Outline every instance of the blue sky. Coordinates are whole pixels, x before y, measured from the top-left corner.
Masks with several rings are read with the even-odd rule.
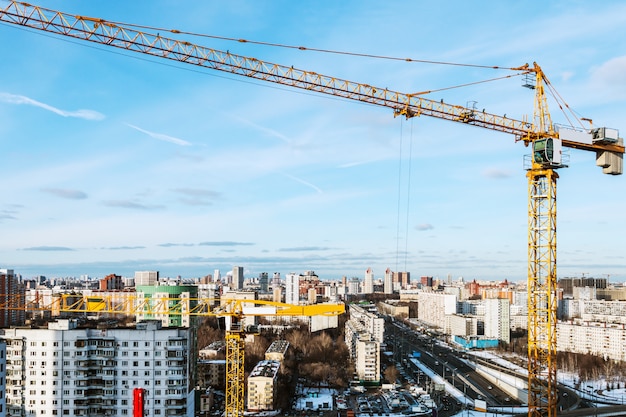
[[[249,277],[259,273],[316,271],[322,278],[362,277],[369,266],[379,279],[387,268],[443,278],[526,280],[527,264],[527,183],[522,158],[529,150],[508,135],[428,117],[405,120],[394,118],[390,109],[316,95],[253,80],[27,30],[2,23],[3,56],[0,62],[0,148],[3,163],[0,264],[26,276],[131,275],[137,270],[159,270],[165,276],[196,277],[241,265]],[[238,1],[222,2],[126,1],[88,2],[72,1],[40,1],[37,5],[74,14],[219,36],[339,51],[468,64],[513,67],[536,61],[571,108],[597,125],[626,130],[626,38],[620,36],[626,23],[626,4],[620,1],[485,2],[317,1]],[[558,276],[609,276],[612,283],[626,280],[625,177],[602,175],[591,152],[570,151],[570,167],[558,173]],[[190,42],[340,78],[407,93],[439,89],[509,75],[515,72],[364,58],[189,37]],[[492,113],[520,119],[533,113],[533,94],[516,78],[431,93],[426,97],[464,106],[470,101]],[[567,123],[551,100],[553,122]]]

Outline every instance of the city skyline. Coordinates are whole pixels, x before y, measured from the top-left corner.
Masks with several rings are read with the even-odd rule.
[[[0,206],[0,222],[5,238],[0,246],[0,265],[24,276],[132,275],[137,270],[160,270],[164,276],[198,277],[242,265],[249,274],[314,270],[322,278],[363,277],[369,267],[380,280],[386,269],[442,278],[525,281],[527,270],[527,186],[522,157],[530,151],[508,135],[432,118],[395,119],[390,109],[316,95],[274,85],[2,24],[0,35],[10,40],[0,67],[5,81],[0,89],[0,149],[4,156],[4,200]],[[533,92],[521,87],[520,77],[452,89],[446,88],[511,75],[518,72],[451,65],[428,65],[417,60],[508,67],[539,63],[558,92],[578,115],[594,119],[594,125],[626,130],[623,117],[626,92],[626,40],[616,35],[626,21],[626,6],[620,2],[505,4],[491,0],[480,5],[457,2],[434,5],[345,1],[341,4],[232,2],[227,4],[192,3],[181,9],[157,0],[148,7],[114,0],[104,5],[48,1],[44,6],[74,14],[237,39],[412,59],[408,62],[281,48],[193,36],[182,38],[201,45],[400,92],[436,91],[424,97],[480,109],[518,119],[533,115]],[[590,152],[571,150],[569,168],[558,171],[558,276],[609,276],[612,282],[626,282],[624,218],[626,179],[602,174]],[[552,121],[566,124],[567,120],[551,100]],[[165,36],[176,37],[164,29],[154,29]]]

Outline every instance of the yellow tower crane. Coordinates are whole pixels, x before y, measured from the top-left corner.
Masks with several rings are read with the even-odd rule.
[[[528,190],[528,354],[529,416],[556,416],[556,214],[556,169],[563,167],[562,147],[596,152],[596,164],[602,167],[605,174],[622,175],[624,145],[616,130],[607,128],[592,128],[580,130],[563,129],[556,131],[551,121],[544,88],[551,85],[538,64],[526,65],[509,69],[535,78],[528,86],[536,90],[533,120],[518,120],[484,112],[464,106],[449,104],[424,98],[419,94],[408,94],[276,64],[213,49],[160,35],[140,30],[134,25],[107,21],[103,19],[74,15],[12,1],[4,9],[0,9],[0,21],[153,56],[306,90],[390,108],[394,114],[408,117],[429,116],[511,134],[515,139],[531,147],[532,152],[527,165]],[[181,34],[179,30],[169,30],[173,34]]]
[[[225,339],[226,346],[225,401],[225,417],[242,417],[245,407],[245,393],[244,360],[246,327],[244,321],[245,317],[309,317],[320,316],[333,317],[345,313],[345,305],[325,303],[306,305],[295,305],[263,300],[228,298],[215,299],[209,298],[193,298],[147,297],[141,294],[106,295],[59,294],[49,297],[36,296],[24,303],[23,309],[27,312],[35,313],[45,311],[59,315],[65,313],[96,314],[100,315],[117,314],[146,317],[163,317],[174,315],[204,317],[211,316],[228,318]]]

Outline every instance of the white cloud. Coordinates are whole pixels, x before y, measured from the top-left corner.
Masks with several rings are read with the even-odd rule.
[[[190,142],[174,137],[163,134],[153,132],[145,130],[134,125],[126,123],[126,125],[132,128],[153,138],[156,139],[172,143],[177,145],[184,146],[190,146],[191,144]]]
[[[616,57],[605,62],[594,70],[592,73],[592,81],[610,88],[626,88],[626,55],[622,56]]]
[[[305,185],[315,190],[317,193],[322,194],[323,192],[320,188],[311,183],[299,178],[289,174],[281,174],[288,178]]]
[[[87,120],[102,120],[106,117],[97,111],[84,109],[73,111],[69,111],[63,110],[21,95],[17,95],[3,92],[0,92],[0,101],[11,104],[25,104],[41,108],[62,116],[67,117],[79,118]]]

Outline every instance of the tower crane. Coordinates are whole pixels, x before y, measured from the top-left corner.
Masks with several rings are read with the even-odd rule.
[[[27,312],[35,313],[43,311],[58,314],[64,313],[101,314],[122,314],[131,316],[158,317],[173,315],[182,315],[200,317],[226,317],[227,323],[225,337],[226,348],[225,399],[225,417],[242,417],[245,406],[245,391],[244,360],[246,327],[244,321],[245,317],[307,317],[320,316],[333,317],[345,313],[345,304],[335,304],[325,303],[306,305],[294,305],[265,300],[257,300],[234,298],[184,298],[156,297],[148,298],[141,294],[109,295],[60,294],[50,297],[36,296],[24,302],[22,308]]]
[[[535,90],[533,120],[519,120],[479,111],[473,108],[428,99],[419,94],[409,94],[328,76],[205,47],[185,41],[161,36],[162,29],[156,34],[140,30],[134,25],[112,22],[99,18],[79,16],[12,1],[0,11],[0,21],[174,61],[301,89],[390,108],[395,116],[429,116],[509,134],[533,150],[527,161],[528,195],[528,266],[527,270],[528,312],[528,416],[556,416],[556,313],[557,309],[556,288],[556,197],[557,169],[565,166],[562,156],[562,148],[572,148],[596,153],[596,163],[606,175],[622,175],[624,146],[617,130],[603,127],[578,130],[556,129],[551,120],[544,87],[550,85],[541,67],[535,63],[510,69],[535,78],[527,85]],[[173,34],[180,34],[179,30],[169,30]]]

